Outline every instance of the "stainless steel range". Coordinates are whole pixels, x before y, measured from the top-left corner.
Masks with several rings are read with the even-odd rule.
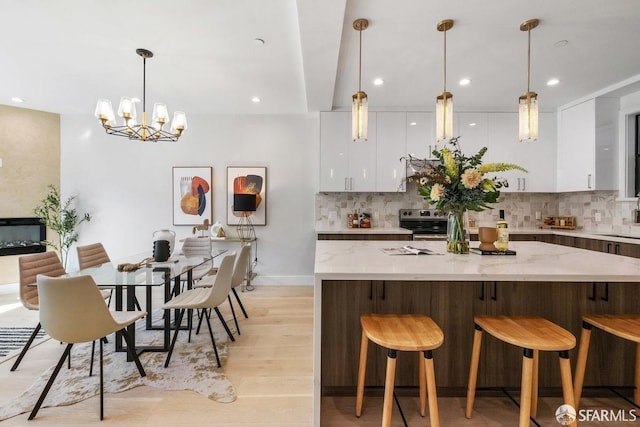
[[[399,227],[413,231],[413,240],[446,240],[447,226],[447,217],[436,210],[430,209],[399,209]]]

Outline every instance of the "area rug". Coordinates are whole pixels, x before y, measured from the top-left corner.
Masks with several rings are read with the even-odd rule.
[[[104,345],[104,393],[117,393],[143,385],[165,390],[192,390],[217,402],[230,403],[236,399],[236,390],[225,376],[222,368],[217,368],[215,356],[207,328],[203,324],[204,328],[199,335],[192,334],[191,343],[187,342],[188,331],[180,331],[168,369],[163,367],[167,354],[163,352],[146,352],[139,355],[147,377],[141,378],[134,362],[126,362],[126,352],[114,352],[115,336],[108,336],[109,343]],[[74,345],[71,352],[71,368],[63,367],[44,401],[42,407],[63,406],[81,401],[99,394],[99,352],[97,343],[93,377],[88,377],[91,354],[91,343]],[[15,398],[0,405],[0,421],[32,410],[53,370],[53,366],[47,370],[24,392]],[[219,322],[211,318],[218,351],[223,367],[228,357],[227,336]],[[136,343],[159,344],[162,337],[162,331],[146,331],[143,326],[138,326],[136,332]],[[60,356],[64,350],[64,346],[60,346]]]
[[[0,363],[5,359],[13,356],[21,351],[23,347],[30,337],[35,328],[31,327],[0,327]],[[32,344],[34,346],[42,342],[48,338],[45,332],[41,329],[36,336],[36,338]]]

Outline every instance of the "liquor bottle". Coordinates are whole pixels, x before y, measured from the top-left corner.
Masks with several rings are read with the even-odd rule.
[[[497,240],[494,245],[498,251],[504,252],[508,250],[509,236],[508,225],[504,218],[504,212],[502,209],[500,212],[500,219],[496,222],[497,236]]]
[[[360,226],[360,221],[358,211],[358,209],[355,209],[352,219],[352,228],[359,228]]]

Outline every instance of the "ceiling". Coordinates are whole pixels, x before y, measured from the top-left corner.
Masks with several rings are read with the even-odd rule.
[[[136,48],[147,48],[156,54],[147,61],[147,110],[155,102],[165,102],[171,111],[182,110],[189,114],[303,114],[308,112],[347,109],[358,86],[358,34],[351,25],[356,18],[369,18],[369,28],[362,33],[362,89],[368,93],[371,110],[433,110],[436,95],[443,90],[443,33],[436,31],[437,22],[448,17],[456,22],[447,33],[447,85],[458,111],[517,111],[517,97],[527,90],[527,34],[518,30],[522,20],[540,18],[540,25],[531,32],[531,89],[539,94],[540,109],[545,112],[621,81],[640,82],[640,56],[636,41],[640,40],[640,8],[635,0],[446,0],[187,0],[180,2],[165,0],[9,0],[0,2],[2,44],[0,48],[0,104],[66,114],[93,114],[97,98],[109,98],[116,109],[120,96],[142,97],[142,59],[134,53]],[[471,78],[471,84],[462,88],[457,83],[461,77]],[[545,82],[555,76],[561,83],[550,88]],[[374,87],[372,79],[381,77],[386,83]],[[15,95],[26,100],[21,105],[10,101]],[[250,102],[253,96],[261,97],[261,103]]]

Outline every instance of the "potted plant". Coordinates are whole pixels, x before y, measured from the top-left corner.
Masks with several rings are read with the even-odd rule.
[[[46,240],[41,243],[54,248],[59,254],[63,265],[66,270],[69,249],[78,239],[77,226],[83,222],[91,220],[91,215],[87,213],[79,214],[76,209],[72,206],[75,196],[70,197],[63,201],[59,191],[54,185],[48,185],[49,192],[41,202],[34,210],[35,215],[40,218],[41,222],[49,228],[57,233],[60,241]]]

